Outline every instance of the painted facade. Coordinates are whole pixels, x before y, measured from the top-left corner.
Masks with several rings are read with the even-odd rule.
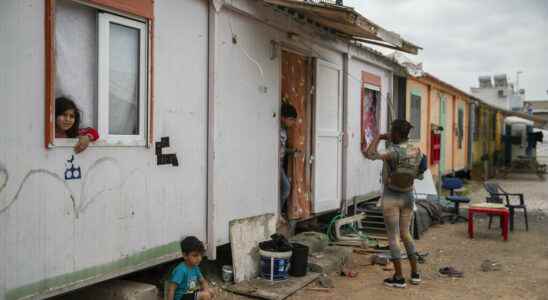
[[[467,169],[468,160],[469,130],[469,100],[465,94],[429,75],[425,75],[418,77],[409,76],[407,82],[406,119],[412,123],[416,123],[412,112],[414,103],[420,97],[420,122],[421,130],[420,137],[416,139],[425,153],[430,153],[431,147],[431,143],[430,145],[432,125],[442,127],[444,129],[441,133],[441,150],[440,165],[436,164],[430,166],[434,175],[438,174],[439,169],[443,175]]]

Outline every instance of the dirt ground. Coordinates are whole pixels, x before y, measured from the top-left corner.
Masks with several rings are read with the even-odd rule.
[[[498,221],[494,220],[494,225],[490,231],[487,226],[488,218],[479,216],[475,219],[476,233],[474,240],[467,237],[467,223],[437,225],[430,228],[417,243],[417,247],[420,252],[430,252],[425,264],[420,265],[423,282],[420,286],[409,285],[404,289],[396,289],[383,286],[382,280],[392,275],[392,271],[385,271],[381,266],[365,266],[368,261],[367,256],[354,254],[353,261],[353,269],[359,273],[357,278],[347,278],[331,274],[335,287],[330,293],[302,290],[288,298],[292,300],[309,299],[321,300],[348,299],[497,299],[548,299],[548,183],[544,180],[540,180],[534,175],[511,175],[505,180],[496,179],[508,192],[524,193],[528,209],[529,223],[529,232],[525,231],[523,215],[520,210],[516,216],[515,227],[507,242],[503,242],[498,225]],[[443,266],[451,266],[465,273],[463,278],[451,278],[443,277],[437,272]],[[472,202],[482,202],[486,195],[480,183],[470,183]],[[481,271],[481,264],[486,259],[498,261],[502,266],[500,271],[485,272]],[[221,291],[216,299],[247,299]],[[405,261],[404,272],[408,277],[409,267]]]

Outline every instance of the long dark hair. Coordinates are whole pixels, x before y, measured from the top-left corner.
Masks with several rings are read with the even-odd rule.
[[[75,113],[75,120],[74,124],[71,128],[66,131],[66,136],[69,138],[74,138],[78,137],[79,133],[80,119],[80,112],[77,107],[75,103],[70,99],[66,97],[57,97],[55,104],[55,120],[60,115],[64,114],[65,111],[72,109]]]

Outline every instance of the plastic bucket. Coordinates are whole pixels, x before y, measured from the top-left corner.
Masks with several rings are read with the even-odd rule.
[[[228,283],[233,281],[233,270],[232,266],[228,265],[223,265],[222,268],[222,278],[225,283]]]
[[[259,250],[260,258],[260,277],[268,280],[275,281],[287,280],[289,276],[290,259],[292,255],[292,251],[280,252],[274,252],[262,250]]]
[[[308,261],[309,247],[298,243],[293,243],[292,256],[290,260],[290,266],[289,275],[296,277],[301,277],[306,276],[308,269]]]

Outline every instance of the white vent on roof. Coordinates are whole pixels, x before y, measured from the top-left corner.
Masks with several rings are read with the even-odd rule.
[[[508,82],[506,74],[502,74],[498,75],[495,75],[494,77],[495,87],[506,87],[508,86]]]
[[[488,88],[492,87],[492,81],[491,76],[480,76],[479,79],[479,87],[482,88]]]

